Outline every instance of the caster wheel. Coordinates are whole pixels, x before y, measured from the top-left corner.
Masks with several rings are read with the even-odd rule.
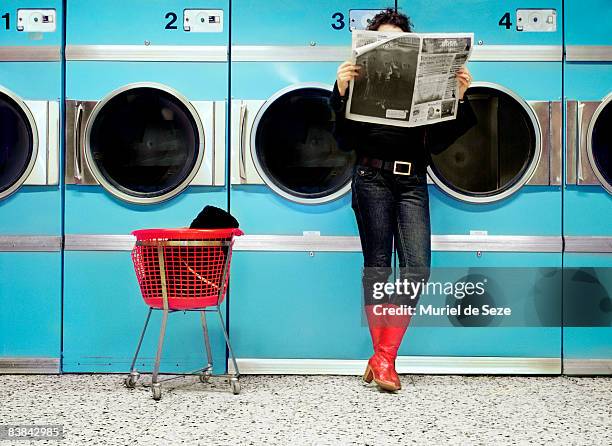
[[[125,378],[124,383],[127,388],[131,389],[135,388],[135,386],[139,378],[139,373],[134,371],[134,372],[129,373],[131,374]]]
[[[153,399],[157,401],[161,399],[162,393],[161,389],[161,385],[160,383],[156,383],[151,385],[152,395]]]
[[[199,378],[200,382],[205,383],[209,383],[212,373],[211,369],[205,369],[199,376]]]
[[[238,378],[231,378],[230,381],[230,386],[232,391],[234,395],[238,395],[240,393],[241,389],[241,387]]]

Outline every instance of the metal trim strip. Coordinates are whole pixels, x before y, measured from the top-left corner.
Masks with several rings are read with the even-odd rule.
[[[57,252],[62,250],[62,236],[38,236],[20,235],[10,236],[2,235],[0,238],[0,252]]]
[[[570,62],[593,61],[612,61],[612,45],[599,46],[595,45],[566,45],[566,60]]]
[[[162,45],[146,45],[67,45],[65,53],[67,61],[129,61],[178,62],[228,62],[228,46],[200,46]]]
[[[516,61],[561,62],[563,59],[563,47],[560,45],[475,45],[469,61]]]
[[[419,356],[399,356],[396,361],[396,368],[399,374],[488,374],[556,375],[561,373],[561,358],[485,357],[441,357]],[[238,358],[237,362],[241,374],[296,374],[319,375],[361,375],[368,360],[313,359],[276,359]],[[233,366],[228,360],[228,373],[234,373]]]
[[[582,253],[612,253],[612,237],[608,236],[564,236],[565,244],[565,252]]]
[[[479,251],[504,252],[562,252],[562,237],[548,236],[493,236],[459,235],[432,235],[432,250],[437,251],[452,251],[475,252]],[[361,252],[359,236],[325,236],[265,235],[246,235],[235,239],[234,251],[263,251],[296,252],[322,251],[331,252]],[[64,249],[68,251],[130,251],[134,245],[135,239],[132,235],[67,234],[65,238]]]
[[[566,184],[577,185],[577,148],[579,144],[577,133],[578,128],[577,121],[578,101],[568,99],[566,102],[566,126],[565,124],[566,154],[565,178]]]
[[[563,359],[563,375],[612,375],[612,359]],[[241,374],[243,372],[242,367],[240,367]]]
[[[60,374],[60,358],[40,357],[4,357],[0,359],[0,374]]]
[[[0,61],[7,62],[15,61],[18,62],[55,62],[61,60],[61,46],[0,46]]]
[[[136,238],[131,235],[109,235],[87,234],[79,235],[75,234],[67,235],[64,238],[64,251],[131,251],[135,244]]]
[[[471,252],[475,251],[506,252],[562,252],[563,248],[563,241],[561,236],[528,236],[506,235],[434,235],[432,238],[432,249],[435,251],[460,251]]]
[[[562,252],[562,237],[530,236],[484,236],[462,235],[432,235],[432,251],[465,251],[469,252],[482,251],[513,252]],[[323,251],[346,252],[358,252],[362,250],[358,236],[290,236],[268,235],[247,235],[236,239],[234,250],[239,251]]]
[[[243,62],[274,62],[283,61],[309,62],[342,61],[350,58],[351,50],[349,46],[281,46],[233,45],[232,50],[232,61]],[[474,47],[470,61],[562,61],[563,53],[561,45],[480,45]]]

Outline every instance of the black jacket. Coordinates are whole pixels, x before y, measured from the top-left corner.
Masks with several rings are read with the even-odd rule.
[[[356,150],[358,159],[363,156],[392,161],[396,160],[409,161],[413,163],[415,172],[425,172],[427,165],[431,162],[430,154],[436,154],[442,152],[467,131],[477,123],[476,117],[466,95],[463,102],[459,103],[456,119],[433,124],[414,127],[402,127],[353,121],[345,118],[346,103],[348,96],[348,90],[345,96],[341,96],[335,83],[329,104],[336,114],[336,122],[334,132],[340,148],[345,151]]]

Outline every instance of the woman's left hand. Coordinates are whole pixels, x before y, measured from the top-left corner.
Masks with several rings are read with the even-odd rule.
[[[472,76],[469,70],[465,66],[456,71],[456,77],[459,83],[459,100],[463,99],[465,91],[468,89],[472,81]]]

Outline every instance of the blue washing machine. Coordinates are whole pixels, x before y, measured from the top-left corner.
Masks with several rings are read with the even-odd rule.
[[[374,0],[294,2],[251,0],[232,3],[231,82],[231,165],[230,208],[247,234],[236,242],[230,288],[230,336],[243,373],[302,371],[306,373],[338,372],[353,359],[365,359],[371,355],[371,343],[368,332],[361,319],[362,304],[360,279],[362,260],[354,215],[350,203],[350,181],[355,154],[339,151],[331,133],[334,117],[327,105],[338,65],[350,56],[350,9],[384,8],[388,2]]]
[[[561,365],[560,293],[550,295],[561,282],[561,78],[562,60],[561,1],[535,2],[526,9],[516,2],[499,6],[453,2],[452,13],[426,2],[399,3],[421,32],[474,32],[478,43],[470,66],[478,82],[470,91],[470,98],[479,118],[479,126],[435,159],[430,173],[434,255],[433,264],[448,281],[484,276],[491,284],[485,303],[514,306],[514,317],[500,326],[490,318],[414,319],[397,364],[400,371],[433,372],[560,373]],[[360,364],[341,359],[366,359],[371,353],[370,339],[360,317],[359,268],[362,262],[352,213],[344,189],[330,189],[323,198],[320,189],[300,189],[300,177],[313,177],[277,162],[288,143],[266,146],[266,140],[274,141],[265,124],[277,122],[276,129],[302,136],[291,142],[301,155],[315,149],[308,139],[317,140],[309,127],[292,128],[308,114],[298,109],[314,91],[329,88],[312,82],[333,83],[338,61],[347,59],[351,28],[363,27],[382,5],[371,2],[337,2],[304,5],[246,2],[232,6],[232,80],[231,209],[241,219],[249,236],[238,242],[230,307],[232,337],[243,364],[242,372],[281,372],[298,371],[361,373]],[[263,23],[251,24],[252,11],[258,11],[262,22],[276,31],[268,35],[258,32]],[[514,282],[522,285],[505,292]],[[326,119],[323,111],[317,119]]]
[[[66,65],[66,158],[64,296],[64,372],[122,372],[128,370],[147,311],[140,294],[130,257],[133,240],[129,232],[141,228],[187,227],[205,204],[227,209],[225,120],[228,83],[227,45],[228,41],[227,1],[219,1],[211,9],[193,9],[191,2],[171,1],[153,5],[147,1],[82,2],[69,0],[67,4]],[[171,316],[161,369],[168,371],[183,371],[203,367],[204,348],[199,315]],[[138,365],[142,369],[150,367],[154,354],[160,317],[148,332]],[[225,344],[218,324],[211,328],[216,373],[225,371]]]
[[[502,2],[475,2],[463,0],[450,3],[451,15],[443,5],[419,1],[398,1],[399,9],[411,17],[417,32],[474,32],[474,47],[468,66],[475,80],[467,93],[479,122],[445,151],[433,156],[429,171],[433,243],[432,280],[456,282],[485,282],[485,294],[461,300],[462,305],[508,307],[512,316],[475,315],[432,319],[426,316],[414,318],[399,354],[405,356],[402,370],[428,371],[514,373],[561,373],[561,296],[562,234],[561,230],[562,76],[562,1]],[[423,296],[420,302],[456,306],[458,299],[438,296]],[[420,367],[423,357],[430,357],[431,361]]]
[[[566,137],[564,203],[564,228],[565,244],[564,265],[564,317],[563,356],[564,374],[610,374],[612,369],[612,136],[612,37],[609,31],[612,14],[609,2],[601,0],[589,0],[580,3],[566,2],[565,36],[566,52],[565,67]]]
[[[62,2],[58,0],[18,1],[11,0],[0,5],[0,131],[0,304],[3,310],[0,315],[0,373],[58,373],[60,369],[61,345],[61,237],[62,231],[60,173],[60,99],[62,95],[62,70],[61,55],[63,22]]]

